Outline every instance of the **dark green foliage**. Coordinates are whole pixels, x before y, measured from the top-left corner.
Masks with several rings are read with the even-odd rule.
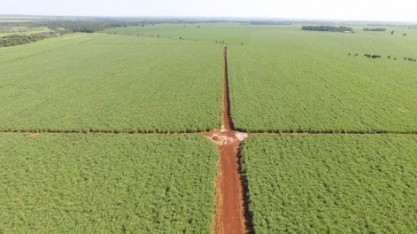
[[[371,31],[382,32],[386,31],[386,28],[363,28],[363,31]]]
[[[350,27],[342,26],[337,27],[333,26],[302,26],[302,30],[317,31],[324,31],[339,32],[352,31],[354,30]]]
[[[6,47],[19,45],[26,44],[49,38],[63,35],[66,31],[57,31],[55,32],[45,32],[33,34],[26,35],[24,34],[16,34],[5,36],[0,38],[0,47]]]

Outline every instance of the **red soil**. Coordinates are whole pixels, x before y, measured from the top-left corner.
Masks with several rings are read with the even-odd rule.
[[[217,132],[204,133],[205,136],[210,137],[217,145],[219,153],[219,160],[217,165],[218,169],[218,174],[216,180],[217,193],[216,198],[216,202],[217,210],[214,217],[214,222],[213,233],[229,234],[238,233],[245,233],[245,224],[241,183],[239,172],[239,161],[238,154],[239,146],[241,141],[237,138],[237,132],[224,130]]]
[[[223,54],[224,60],[224,72],[223,77],[224,75],[223,100],[223,112],[222,116],[223,124],[223,128],[228,131],[231,131],[233,127],[230,115],[230,108],[229,101],[230,103],[229,94],[228,68],[227,55],[227,46],[224,46]]]
[[[202,134],[206,136],[216,143],[219,153],[219,160],[217,165],[218,169],[218,175],[216,179],[216,185],[217,189],[216,202],[217,209],[214,218],[214,222],[213,233],[229,234],[240,233],[246,233],[245,224],[244,209],[242,197],[242,190],[239,172],[239,163],[238,152],[240,143],[246,135],[232,130],[232,124],[229,111],[229,96],[227,70],[227,48],[225,45],[224,50],[224,59],[225,63],[224,72],[223,114],[222,115],[223,125],[221,130]]]

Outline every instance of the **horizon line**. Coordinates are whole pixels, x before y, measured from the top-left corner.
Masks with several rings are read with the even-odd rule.
[[[311,18],[287,17],[283,18],[279,17],[264,17],[242,16],[171,16],[126,16],[104,15],[55,15],[33,14],[8,14],[0,13],[0,17],[29,17],[62,18],[69,18],[73,17],[84,18],[114,18],[147,19],[181,19],[196,20],[200,19],[225,21],[229,20],[242,21],[255,21],[260,20],[280,22],[278,21],[296,22],[305,21],[328,22],[360,22],[383,23],[417,23],[417,20],[413,21],[407,20],[388,20],[366,19],[342,19],[320,18]]]

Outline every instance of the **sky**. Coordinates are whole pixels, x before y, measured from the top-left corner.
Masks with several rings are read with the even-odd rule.
[[[122,16],[139,17],[143,16],[160,17],[212,17],[267,18],[306,19],[351,20],[388,21],[394,21],[417,22],[417,0],[0,0],[0,14],[39,15],[64,16]]]

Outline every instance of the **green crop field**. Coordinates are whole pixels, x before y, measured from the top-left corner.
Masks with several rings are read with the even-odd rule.
[[[160,136],[75,134],[46,134],[35,136],[19,134],[0,134],[0,233],[210,233],[214,206],[217,153],[215,145],[200,136],[184,136],[180,135]]]
[[[229,73],[231,96],[231,112],[236,128],[248,131],[330,131],[375,132],[380,131],[403,132],[417,131],[417,63],[404,60],[404,57],[417,58],[417,33],[412,31],[406,36],[384,33],[367,33],[363,32],[352,34],[298,31],[276,29],[276,40],[270,39],[270,46],[265,44],[242,46],[237,45],[229,46]],[[364,56],[365,53],[382,55],[380,59],[371,59]]]
[[[256,32],[243,25],[222,23],[221,24],[217,23],[218,24],[166,24],[146,25],[143,27],[136,27],[114,28],[107,29],[103,32],[106,33],[120,35],[126,35],[149,38],[191,41],[212,44],[222,44],[223,40],[227,44],[239,44],[242,42],[249,43],[251,39],[251,35]]]
[[[241,148],[243,170],[248,180],[249,194],[249,208],[253,215],[254,228],[257,233],[415,233],[417,229],[416,221],[417,215],[417,173],[415,169],[417,165],[417,136],[402,135],[331,135],[297,136],[264,136],[254,136],[246,140]]]
[[[417,59],[417,31],[406,27],[387,27],[387,32],[362,32],[363,25],[354,25],[355,34],[325,32],[303,31],[300,25],[258,26],[245,24],[158,24],[141,27],[131,27],[108,29],[105,33],[160,40],[199,42],[209,44],[227,44],[229,48],[229,72],[231,96],[231,113],[236,128],[245,131],[309,131],[330,132],[334,131],[361,132],[408,132],[417,131],[417,63],[404,60],[404,57]],[[368,59],[365,54],[381,54],[381,59]],[[391,30],[397,31],[394,35],[389,34]]]
[[[81,30],[97,33],[71,33],[29,44],[0,48],[0,233],[212,233],[215,210],[215,183],[218,155],[215,144],[195,134],[180,134],[211,131],[220,127],[223,108],[223,44],[228,46],[228,78],[231,119],[235,130],[260,133],[247,138],[241,145],[241,165],[248,189],[249,209],[253,216],[248,222],[259,233],[417,233],[417,174],[416,169],[417,134],[417,61],[417,30],[405,25],[387,26],[385,32],[361,31],[367,25],[353,24],[354,33],[303,31],[301,24],[253,25],[246,23],[171,23],[153,24],[149,21],[134,27],[109,19],[87,20],[78,29],[77,17],[51,27]],[[269,132],[308,132],[313,134],[280,135]],[[367,58],[364,54],[381,55],[378,59]],[[393,134],[341,134],[337,133],[397,133]],[[13,19],[0,17],[0,21],[11,23]],[[136,20],[128,25],[138,25]]]
[[[93,131],[166,132],[170,131],[181,132],[203,131],[220,126],[222,83],[222,47],[218,45],[208,45],[199,43],[118,36],[98,34],[90,35],[86,34],[53,39],[21,46],[0,49],[0,81],[0,111],[0,130],[52,131]]]

